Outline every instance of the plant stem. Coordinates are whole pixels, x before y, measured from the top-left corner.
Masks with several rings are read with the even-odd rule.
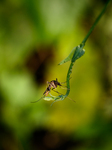
[[[86,36],[82,42],[82,43],[84,46],[88,38],[94,29],[100,19],[104,13],[106,9],[108,4],[110,1],[111,0],[108,0],[105,6],[102,11],[96,19],[94,23],[90,29]]]

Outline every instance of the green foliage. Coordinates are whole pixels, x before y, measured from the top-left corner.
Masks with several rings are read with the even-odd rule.
[[[90,29],[88,33],[84,39],[81,44],[76,47],[74,47],[70,54],[69,53],[68,57],[63,60],[58,64],[61,65],[71,60],[71,63],[69,68],[68,71],[66,80],[67,84],[67,91],[65,95],[61,95],[53,97],[54,96],[50,97],[44,97],[44,100],[54,100],[54,102],[52,104],[57,101],[63,100],[69,95],[70,89],[70,83],[69,83],[71,72],[72,74],[72,69],[75,61],[81,57],[85,52],[86,51],[82,48],[84,47],[87,40],[90,35],[94,29],[97,24],[104,13],[110,0],[108,0],[104,8],[101,12],[99,16],[98,16],[96,20]]]
[[[112,47],[112,34],[111,30],[112,24],[112,14],[111,3],[98,25],[85,46],[86,51],[86,55],[73,64],[71,63],[76,47],[70,52],[74,46],[79,44],[90,28],[94,19],[105,4],[105,1],[83,0],[78,1],[76,0],[55,0],[27,1],[28,0],[21,1],[17,0],[3,1],[0,1],[0,149],[10,150],[21,149],[27,150],[42,149],[73,149],[77,150],[88,149],[99,149],[103,150],[112,149],[112,104],[111,89],[112,77],[111,73]],[[72,72],[70,81],[70,90],[67,91],[59,88],[57,90],[64,95],[68,92],[70,98],[76,102],[76,103],[66,98],[63,102],[56,103],[51,108],[50,105],[58,95],[51,90],[51,95],[38,103],[32,104],[31,102],[39,100],[46,88],[46,81],[50,81],[53,79],[58,78],[59,82],[65,82],[67,72],[69,67],[71,70],[70,63],[72,67]],[[60,61],[68,55],[70,56],[65,61],[69,63],[63,63],[63,65],[57,65]],[[30,57],[33,61],[28,65],[28,61]],[[39,79],[35,78],[35,75],[39,75]],[[31,57],[33,56],[37,55],[39,57]],[[41,76],[40,72],[44,73]],[[36,67],[37,72],[34,71]]]

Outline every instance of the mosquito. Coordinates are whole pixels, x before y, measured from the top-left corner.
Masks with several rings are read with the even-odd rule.
[[[49,82],[47,81],[48,86],[43,94],[43,96],[38,100],[31,103],[34,103],[39,101],[50,93],[51,89],[55,92],[59,94],[62,94],[58,92],[59,91],[53,90],[57,88],[57,86],[58,86],[64,89],[65,89],[67,88],[64,88],[63,87],[62,83],[63,84],[67,82],[61,82],[63,83],[58,82],[57,77],[56,80],[53,80]],[[64,86],[65,87],[67,86]]]

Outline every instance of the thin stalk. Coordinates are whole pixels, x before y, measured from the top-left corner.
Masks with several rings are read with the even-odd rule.
[[[105,6],[102,11],[96,19],[94,23],[90,29],[86,36],[82,42],[82,44],[86,45],[85,44],[88,38],[92,32],[99,21],[103,14],[104,14],[108,4],[110,1],[111,0],[108,0]]]

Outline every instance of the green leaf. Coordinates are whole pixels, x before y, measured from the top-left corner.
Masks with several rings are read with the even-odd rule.
[[[79,46],[81,45],[77,46],[72,58],[72,62],[74,62],[82,56],[84,55],[85,51],[83,48],[83,46]]]
[[[71,52],[68,57],[61,61],[58,65],[62,65],[62,64],[67,62],[71,60],[73,56],[74,52],[76,49],[76,48],[75,46]]]

